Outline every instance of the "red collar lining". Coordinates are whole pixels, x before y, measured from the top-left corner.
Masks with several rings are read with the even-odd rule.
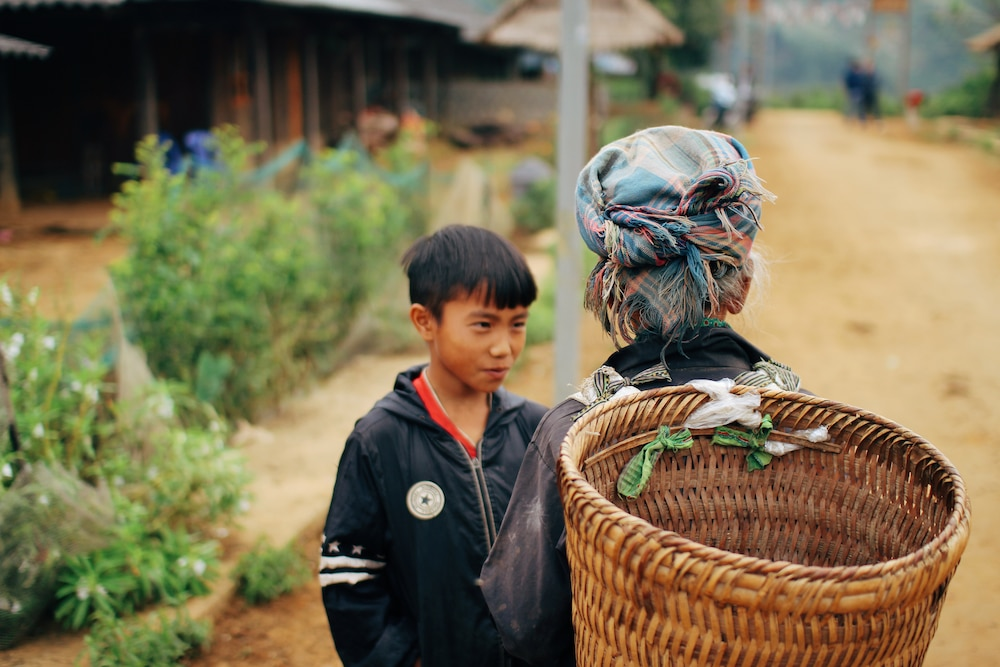
[[[476,447],[448,416],[429,383],[424,376],[424,372],[422,372],[413,382],[414,387],[425,406],[432,420],[443,428],[463,446],[472,458],[476,458],[477,454]]]

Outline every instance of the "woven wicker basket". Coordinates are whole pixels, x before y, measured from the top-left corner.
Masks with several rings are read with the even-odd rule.
[[[679,427],[708,397],[690,387],[669,387],[614,400],[589,411],[574,424],[561,446],[558,477],[567,523],[567,552],[571,571],[577,664],[588,667],[608,665],[765,666],[847,665],[865,667],[921,665],[937,625],[946,590],[969,538],[969,506],[962,479],[947,459],[928,442],[904,428],[871,413],[831,401],[796,393],[736,387],[733,392],[760,391],[760,412],[772,415],[775,440],[784,432],[827,426],[830,440],[777,457],[764,470],[747,471],[746,449],[711,444],[712,430],[695,431],[692,449],[662,453],[646,490],[633,501],[622,500],[616,492],[616,479],[628,460],[665,425]]]

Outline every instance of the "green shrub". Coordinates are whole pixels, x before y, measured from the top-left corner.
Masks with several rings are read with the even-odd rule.
[[[523,193],[512,202],[511,213],[516,230],[530,234],[553,227],[555,223],[556,194],[556,177],[551,177],[532,182]]]
[[[262,538],[251,550],[241,556],[232,574],[238,593],[249,603],[254,605],[264,603],[291,592],[306,583],[313,574],[313,569],[293,541],[283,547],[272,547]]]
[[[331,367],[329,361],[388,266],[394,265],[398,249],[413,236],[412,221],[423,219],[409,210],[397,188],[387,183],[384,171],[350,151],[325,151],[303,170],[300,191],[287,194],[248,182],[252,160],[262,146],[245,144],[234,127],[214,131],[219,167],[174,175],[165,168],[164,149],[151,137],[138,144],[136,165],[119,165],[119,171],[133,177],[113,199],[112,228],[128,240],[128,255],[111,269],[113,280],[121,295],[126,322],[157,377],[183,382],[197,398],[213,403],[226,418],[254,418],[277,407],[281,399],[298,391]]]
[[[0,614],[0,637],[9,647],[49,609],[59,623],[73,629],[88,627],[97,616],[126,616],[152,603],[175,604],[194,595],[204,595],[218,568],[218,544],[207,536],[228,525],[247,507],[249,477],[242,454],[226,446],[228,427],[211,406],[189,395],[178,383],[151,382],[128,400],[119,399],[105,355],[113,345],[110,328],[77,328],[43,318],[36,310],[37,289],[24,296],[0,279],[0,337],[17,429],[0,433],[0,598],[7,603]]]
[[[182,658],[196,655],[209,644],[212,629],[210,622],[193,620],[185,611],[170,615],[162,612],[149,622],[125,622],[115,617],[102,615],[89,635],[84,638],[90,667],[169,667],[183,665]]]
[[[69,324],[44,318],[37,309],[38,288],[31,288],[26,294],[6,280],[0,278],[0,342],[7,362],[6,368],[12,391],[13,410],[21,449],[30,460],[58,461],[71,470],[85,468],[95,457],[95,442],[105,435],[100,416],[106,410],[110,387],[106,380],[111,367],[103,357],[102,341],[95,332],[72,335]],[[11,447],[0,451],[0,463],[6,471],[12,465],[14,453]]]
[[[986,69],[965,79],[954,86],[933,95],[928,96],[921,107],[921,115],[927,117],[950,116],[983,117],[986,112],[986,106],[989,89],[995,76],[992,71]]]

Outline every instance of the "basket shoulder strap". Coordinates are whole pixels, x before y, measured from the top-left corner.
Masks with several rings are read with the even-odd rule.
[[[661,361],[654,365],[637,373],[630,378],[624,376],[611,366],[603,365],[597,369],[583,381],[578,392],[570,397],[585,405],[583,409],[574,416],[574,421],[594,407],[611,399],[621,393],[633,393],[638,390],[637,386],[656,381],[668,381],[672,379],[668,369]]]

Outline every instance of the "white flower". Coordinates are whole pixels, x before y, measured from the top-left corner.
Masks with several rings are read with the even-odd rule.
[[[51,351],[56,349],[56,339],[52,336],[44,336],[42,339],[42,344],[44,348]]]
[[[217,433],[221,430],[221,426],[217,420],[212,420],[209,424],[209,428],[210,432]]]
[[[154,406],[154,410],[159,417],[163,419],[171,419],[174,415],[174,405],[172,399],[166,395],[160,395],[155,399]]]
[[[155,466],[151,466],[147,472],[147,478],[151,480],[156,478],[158,475],[158,468]]]
[[[89,402],[93,403],[97,403],[99,396],[99,392],[97,386],[93,384],[88,384],[83,388],[83,393],[85,397]]]
[[[43,494],[38,497],[38,503],[44,506],[48,506],[50,505],[50,501],[49,497],[45,494]]]
[[[83,387],[80,381],[74,379],[70,384],[70,389],[75,392],[80,392]]]
[[[32,431],[32,436],[37,439],[42,439],[45,434],[45,430],[44,426],[40,423],[36,423]]]
[[[13,334],[10,340],[6,346],[4,346],[4,353],[9,360],[12,361],[18,357],[24,342],[24,335],[19,332]]]
[[[99,595],[103,596],[107,596],[107,592],[106,588],[102,585],[99,584],[96,589],[96,591]]]
[[[13,469],[10,463],[5,463],[0,471],[0,473],[4,479],[11,479],[13,476]]]
[[[240,513],[245,513],[249,511],[250,507],[250,502],[246,499],[242,499],[239,503],[238,508]]]
[[[182,568],[186,568],[188,563],[188,561],[186,557],[180,557],[177,561],[178,565]]]
[[[193,565],[193,570],[196,575],[200,577],[206,572],[207,566],[205,562],[201,559],[197,559]]]
[[[0,285],[0,298],[6,306],[11,307],[13,306],[13,296],[11,291],[9,287],[5,282]]]
[[[214,534],[216,538],[221,539],[228,537],[229,533],[229,529],[223,526],[219,526],[214,529]]]
[[[88,586],[82,584],[77,586],[76,591],[76,597],[80,600],[85,600],[89,599],[90,595],[90,590]]]
[[[123,486],[126,483],[123,477],[119,475],[115,475],[112,480],[114,486],[119,487]]]
[[[34,306],[37,302],[39,295],[40,290],[37,286],[32,288],[29,292],[27,296],[27,300],[30,305]]]

